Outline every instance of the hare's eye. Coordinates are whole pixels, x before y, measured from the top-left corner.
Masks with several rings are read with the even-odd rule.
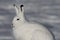
[[[19,20],[18,18],[17,20]]]

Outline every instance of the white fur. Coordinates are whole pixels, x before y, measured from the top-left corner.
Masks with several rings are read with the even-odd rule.
[[[42,25],[41,25],[34,23],[29,23],[25,21],[23,14],[24,14],[23,11],[21,11],[19,7],[17,7],[19,8],[15,7],[17,12],[16,14],[17,14],[14,18],[12,22],[14,27],[13,28],[13,33],[16,40],[53,40],[53,36],[52,35],[48,30],[47,28],[46,28]],[[17,20],[18,17],[20,20]]]

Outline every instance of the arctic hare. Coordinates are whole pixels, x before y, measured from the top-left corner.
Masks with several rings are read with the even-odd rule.
[[[46,28],[42,25],[41,25],[34,23],[30,23],[26,21],[25,22],[24,13],[24,5],[20,5],[18,8],[15,4],[13,5],[16,10],[16,15],[13,20],[12,23],[14,27],[13,28],[13,34],[16,40],[54,40],[52,35],[47,28]]]

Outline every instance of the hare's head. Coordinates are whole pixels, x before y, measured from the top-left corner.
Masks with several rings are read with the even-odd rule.
[[[24,22],[25,18],[24,20],[24,8],[23,10],[24,5],[20,5],[19,7],[14,4],[15,5],[13,5],[16,11],[16,16],[14,17],[12,23],[13,21],[13,25],[19,24],[17,25],[19,25]]]

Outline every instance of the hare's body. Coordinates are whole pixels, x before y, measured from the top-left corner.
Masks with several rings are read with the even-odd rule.
[[[53,38],[51,34],[46,28],[41,25],[35,24],[31,23],[33,24],[28,23],[24,23],[20,26],[21,25],[15,25],[18,26],[13,28],[13,32],[15,36],[16,40],[53,40]]]
[[[19,12],[16,12],[19,13],[20,12],[21,13],[17,15],[13,20],[13,24],[14,28],[13,26],[13,32],[14,36],[16,39],[17,40],[53,40],[53,36],[52,35],[48,30],[48,29],[41,25],[34,23],[30,23],[26,22],[23,16],[24,15],[21,15],[23,12],[22,12],[18,9]],[[20,14],[21,16],[19,16]]]

